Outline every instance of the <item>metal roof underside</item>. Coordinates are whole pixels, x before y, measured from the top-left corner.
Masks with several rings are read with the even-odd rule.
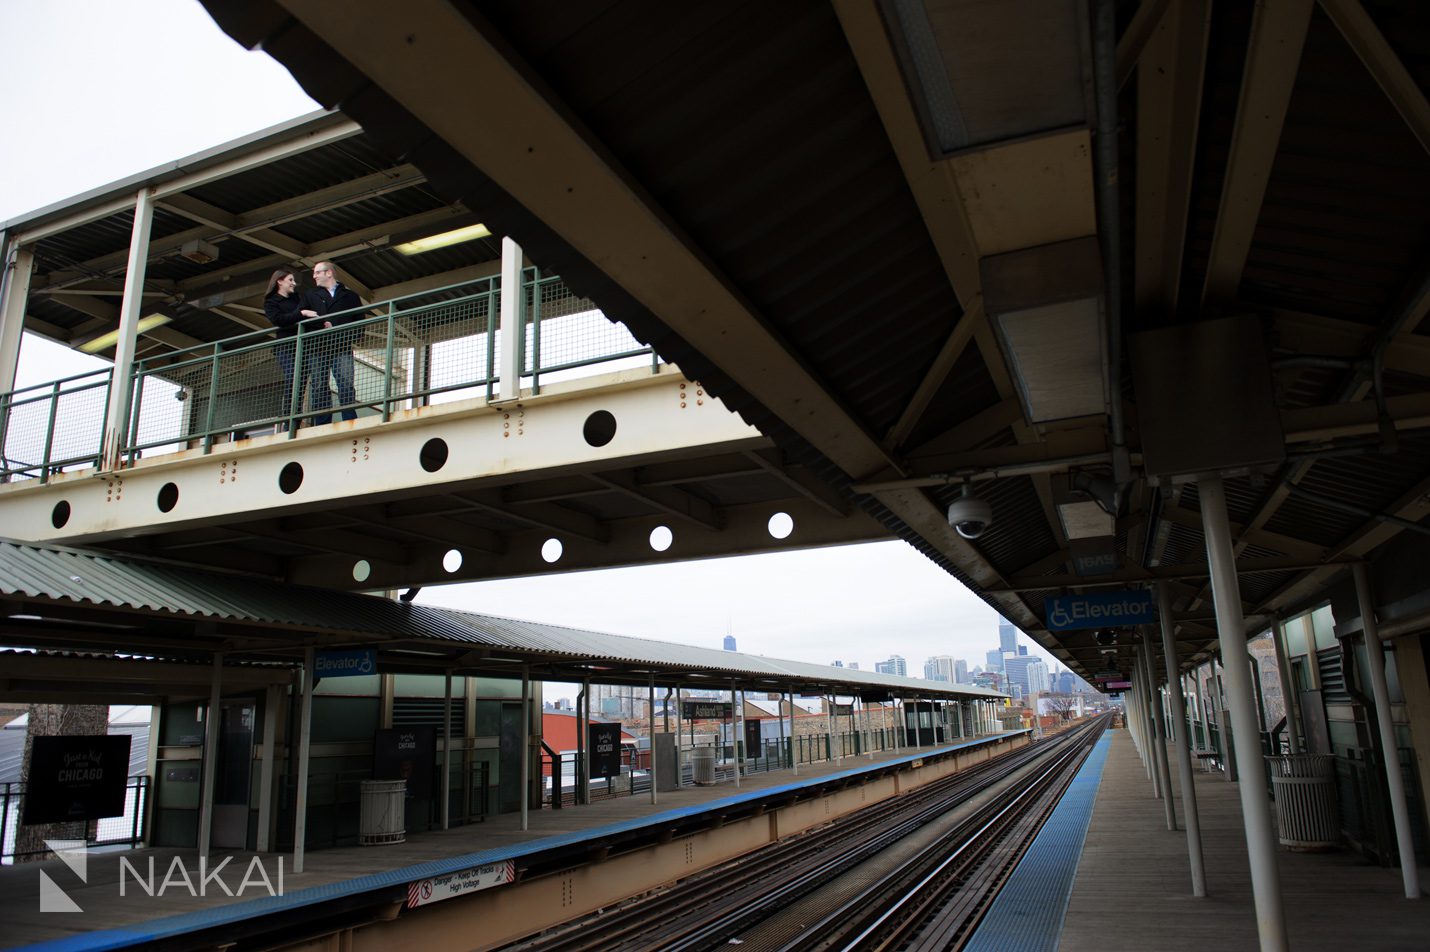
[[[710,358],[699,328],[643,306],[644,286],[625,286],[563,236],[572,219],[534,214],[515,193],[516,177],[499,180],[417,113],[455,128],[457,104],[488,91],[403,83],[398,45],[441,22],[471,29],[471,52],[512,70],[706,265],[847,417],[844,440],[884,439],[898,475],[917,477],[1058,456],[1067,444],[1108,450],[1107,419],[1031,427],[1022,419],[995,333],[979,329],[945,367],[934,359],[953,340],[971,290],[941,231],[945,222],[925,211],[913,167],[955,177],[1014,141],[986,143],[933,160],[892,133],[906,89],[896,70],[881,79],[870,64],[888,39],[872,4],[814,2],[670,6],[643,0],[568,5],[546,0],[433,7],[396,30],[357,35],[311,27],[278,4],[204,0],[217,22],[243,45],[262,48],[287,66],[312,97],[356,119],[379,150],[422,168],[434,193],[472,209],[671,360],[803,463],[1081,672],[1103,663],[1086,636],[1051,636],[1041,624],[1045,596],[1079,588],[1056,511],[1065,476],[1056,470],[979,484],[994,506],[994,530],[967,547],[908,513],[942,510],[954,488],[915,489],[922,502],[851,489],[870,477],[833,461],[844,444],[811,436],[818,427],[757,397],[738,363]],[[1365,371],[1373,354],[1388,355],[1382,393],[1408,401],[1396,444],[1375,441],[1375,426],[1307,440],[1279,467],[1225,478],[1238,555],[1259,560],[1242,578],[1243,608],[1254,625],[1317,601],[1344,561],[1371,557],[1396,532],[1381,514],[1424,525],[1429,474],[1423,425],[1430,360],[1425,312],[1430,248],[1430,162],[1423,119],[1430,76],[1430,18],[1415,0],[1384,0],[1363,9],[1384,50],[1368,54],[1317,4],[1304,21],[1263,25],[1286,38],[1279,48],[1253,47],[1253,16],[1285,16],[1250,4],[1214,4],[1207,23],[1171,25],[1183,63],[1205,61],[1205,71],[1146,70],[1140,56],[1168,55],[1145,18],[1180,5],[1116,2],[1118,153],[1124,336],[1230,313],[1256,316],[1274,359],[1330,357],[1332,361],[1275,370],[1277,411],[1325,415],[1374,400]],[[1163,576],[1172,580],[1183,663],[1215,648],[1196,489],[1135,481],[1126,489],[1116,531],[1124,584]],[[1180,134],[1191,146],[1165,163],[1186,172],[1186,207],[1160,206],[1144,157]],[[1289,78],[1281,137],[1257,143],[1264,106],[1240,115],[1242,97],[1266,95],[1257,78],[1278,71]],[[1172,225],[1158,280],[1143,281],[1151,235],[1136,234],[1142,220]],[[1266,194],[1243,200],[1229,160],[1266,167]],[[931,17],[997,16],[989,5],[929,0]],[[1180,110],[1140,114],[1138,101],[1167,91],[1185,93]],[[1347,490],[1362,512],[1329,512],[1315,499]],[[1122,367],[1131,449],[1137,453],[1136,395]],[[1072,16],[1064,46],[1085,50],[1094,31]],[[1217,229],[1245,230],[1242,252],[1227,254]],[[1134,306],[1139,287],[1152,287],[1165,306]],[[1024,28],[1045,41],[1053,28],[1030,17]],[[1391,73],[1399,79],[1400,111],[1384,90]],[[930,384],[933,396],[920,410],[914,400]],[[1014,192],[1037,179],[997,182]],[[1095,133],[1094,107],[1081,128]]]
[[[0,596],[7,608],[0,630],[7,644],[32,647],[69,646],[87,637],[112,652],[177,660],[203,660],[219,649],[232,661],[290,658],[307,646],[355,644],[377,648],[383,671],[444,671],[519,678],[524,664],[537,679],[644,685],[654,676],[656,683],[723,688],[734,682],[747,689],[856,692],[883,691],[914,697],[1004,697],[996,692],[972,686],[938,687],[932,682],[419,605],[366,595],[330,591],[74,549],[0,540]]]

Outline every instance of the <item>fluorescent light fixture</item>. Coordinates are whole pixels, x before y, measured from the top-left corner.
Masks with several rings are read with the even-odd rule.
[[[1091,500],[1061,503],[1057,508],[1066,538],[1070,540],[1115,535],[1115,519],[1096,502]]]
[[[480,223],[393,246],[400,254],[409,256],[482,238],[490,237],[491,233],[485,225]]]
[[[116,329],[84,343],[77,348],[81,351],[90,354],[95,354],[113,347],[117,344],[120,330]],[[139,335],[154,329],[168,324],[173,321],[173,317],[163,314],[152,314],[139,319],[136,330]]]
[[[1029,424],[1043,423],[1104,413],[1107,407],[1105,331],[1101,306],[1102,270],[1096,239],[1084,238],[987,257],[980,263],[985,310],[994,324]]]

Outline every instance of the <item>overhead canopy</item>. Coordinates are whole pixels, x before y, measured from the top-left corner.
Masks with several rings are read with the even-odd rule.
[[[477,211],[750,421],[1084,675],[1104,664],[1091,632],[1049,633],[1046,600],[1059,592],[1169,580],[1185,659],[1206,657],[1213,640],[1197,476],[1223,475],[1249,627],[1317,601],[1346,561],[1374,557],[1430,513],[1430,328],[1425,327],[1430,249],[1430,122],[1423,55],[1430,27],[1416,0],[1269,4],[1141,3],[810,2],[672,5],[629,0],[596,5],[553,2],[380,4],[204,0],[224,30],[285,64],[312,97],[358,120],[376,147],[425,171],[433,192]],[[992,528],[972,541],[955,534],[944,516],[967,482],[993,507]]]
[[[0,540],[0,642],[17,647],[102,649],[117,659],[206,662],[213,652],[222,651],[229,663],[271,664],[274,660],[299,658],[307,646],[359,646],[377,649],[379,671],[520,677],[524,667],[534,679],[618,684],[702,687],[815,694],[877,692],[909,698],[993,699],[1007,696],[987,689],[827,666],[432,607],[373,596],[329,591],[73,549]],[[95,662],[93,653],[76,660]]]

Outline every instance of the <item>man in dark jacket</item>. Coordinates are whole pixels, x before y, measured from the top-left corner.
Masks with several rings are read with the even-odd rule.
[[[318,335],[313,341],[312,364],[313,368],[312,409],[325,410],[332,406],[328,382],[329,374],[335,382],[342,420],[356,420],[353,347],[358,334],[354,331],[337,331]],[[304,291],[302,315],[306,318],[305,327],[316,329],[330,328],[360,321],[365,316],[356,309],[363,305],[357,293],[337,282],[334,265],[326,260],[314,264],[313,276],[316,287]],[[331,413],[319,413],[312,418],[315,426],[331,422]]]

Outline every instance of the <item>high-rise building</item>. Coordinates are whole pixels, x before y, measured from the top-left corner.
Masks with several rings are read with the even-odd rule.
[[[860,666],[858,662],[850,662],[847,667],[852,670],[859,670]]]
[[[1025,645],[1017,645],[1017,654],[1020,656],[1028,656],[1028,647]]]
[[[840,668],[844,667],[844,662],[841,660],[834,660],[831,664],[832,667]]]
[[[895,654],[890,656],[887,661],[880,662],[876,662],[876,671],[879,673],[907,676],[907,665],[905,659],[901,656]]]
[[[988,651],[986,654],[986,670],[990,671],[999,672],[1003,672],[1003,654],[1001,648]]]
[[[1001,652],[1017,652],[1016,640],[1017,630],[1012,623],[1000,617],[998,626],[999,640],[999,647]]]
[[[732,635],[727,635],[724,637],[723,646],[724,650],[733,652],[737,650],[736,645],[736,638]]]
[[[1024,697],[1041,692],[1047,693],[1050,689],[1047,665],[1039,658],[1028,656],[1004,657],[1009,685],[1018,685],[1022,690]]]
[[[952,683],[956,680],[956,666],[959,662],[950,655],[938,655],[929,657],[924,666],[924,679]]]
[[[962,659],[956,659],[954,663],[954,682],[962,684],[970,682],[969,674],[967,662]]]

